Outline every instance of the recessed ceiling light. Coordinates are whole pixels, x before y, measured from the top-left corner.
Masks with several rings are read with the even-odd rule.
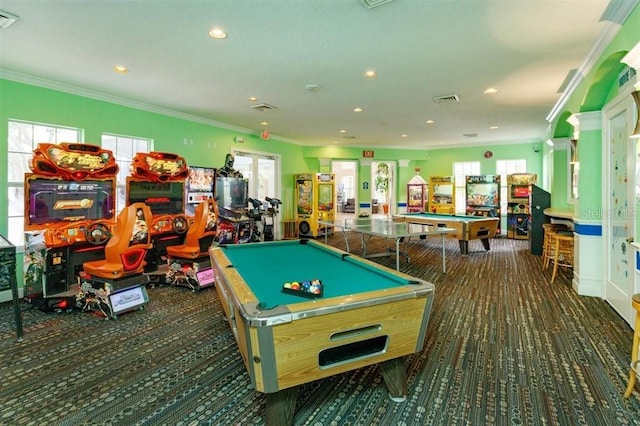
[[[486,94],[493,94],[497,93],[498,90],[496,88],[490,87],[484,90],[485,95]]]
[[[377,72],[374,70],[367,70],[366,72],[365,70],[364,77],[367,78],[375,78],[377,76]]]
[[[338,131],[341,133],[345,133],[348,131],[346,130],[342,129]]]
[[[113,67],[113,70],[118,73],[124,74],[128,72],[128,70],[125,66],[119,65],[117,65]]]
[[[252,102],[256,102],[257,100],[257,98],[255,97],[249,97],[248,100]]]
[[[226,32],[225,32],[221,29],[217,27],[213,27],[209,32],[209,36],[215,39],[225,39],[227,36]]]
[[[409,136],[406,134],[402,134],[401,136],[402,138],[406,138]]]
[[[358,107],[357,107],[352,110],[355,112],[362,112],[363,110],[362,108]]]
[[[264,121],[260,123],[262,126],[268,126],[269,124],[268,122]]]
[[[500,128],[497,126],[490,126],[489,129],[494,130]]]
[[[428,119],[430,120],[426,120],[425,123],[428,124],[434,124],[434,120]]]

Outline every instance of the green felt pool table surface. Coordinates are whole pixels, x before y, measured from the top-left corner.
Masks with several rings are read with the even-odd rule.
[[[294,281],[301,282],[306,280],[319,279],[323,285],[323,298],[346,296],[350,294],[382,290],[409,284],[410,280],[360,261],[354,256],[336,252],[316,243],[303,240],[292,240],[266,244],[260,243],[225,246],[224,251],[234,268],[238,270],[265,310],[278,305],[285,305],[309,301],[309,298],[281,292],[283,284]]]

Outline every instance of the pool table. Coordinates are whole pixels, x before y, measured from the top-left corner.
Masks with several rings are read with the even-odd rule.
[[[407,391],[406,371],[403,357],[422,350],[435,291],[434,285],[313,240],[290,240],[214,247],[209,250],[214,272],[215,285],[224,313],[228,320],[255,390],[266,394],[265,420],[267,424],[293,424],[297,386],[302,384],[373,364],[378,363],[391,398],[396,401],[405,400]],[[283,283],[319,279],[322,283],[322,297],[313,298],[282,292]]]
[[[460,250],[463,255],[469,255],[468,242],[479,238],[485,250],[490,250],[489,238],[495,237],[500,218],[479,216],[453,215],[426,213],[407,213],[395,216],[394,219],[413,223],[428,224],[435,226],[456,229],[454,235],[459,241]]]

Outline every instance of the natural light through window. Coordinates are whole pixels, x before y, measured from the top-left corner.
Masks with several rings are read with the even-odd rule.
[[[51,143],[58,144],[64,142],[76,143],[81,141],[83,132],[81,129],[38,123],[13,120],[8,120],[7,184],[8,188],[8,239],[15,245],[20,247],[24,246],[24,190],[25,174],[31,172],[29,165],[33,155],[33,151],[39,143]]]
[[[112,134],[102,134],[102,148],[111,150],[119,167],[119,171],[116,180],[116,209],[118,213],[126,206],[126,179],[131,173],[130,168],[133,158],[137,153],[142,152],[146,153],[151,152],[153,141],[150,139],[116,135]]]
[[[456,214],[466,214],[466,176],[480,175],[481,171],[480,162],[476,161],[470,162],[453,162],[453,172],[455,183],[455,204]]]
[[[496,174],[501,175],[501,189],[500,187],[501,212],[506,213],[508,205],[508,196],[507,175],[518,173],[526,173],[527,169],[526,160],[522,159],[512,159],[510,160],[500,160],[496,161]]]

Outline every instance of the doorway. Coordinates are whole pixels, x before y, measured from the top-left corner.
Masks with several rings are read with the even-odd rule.
[[[603,175],[608,173],[607,185],[605,189],[604,206],[607,214],[603,214],[603,230],[605,258],[605,280],[604,299],[631,325],[636,314],[631,305],[631,299],[634,292],[634,259],[635,251],[631,245],[635,234],[635,216],[633,210],[636,203],[635,182],[638,178],[636,174],[637,150],[636,145],[630,137],[634,115],[629,96],[604,112],[603,133],[606,150],[605,164],[603,164]]]
[[[336,212],[339,214],[356,214],[358,209],[357,188],[357,170],[358,162],[353,160],[346,160],[344,161],[332,161],[331,165],[335,180],[335,198]]]
[[[249,197],[264,202],[268,198],[281,200],[281,179],[280,156],[264,153],[241,151],[234,151],[234,167],[241,172],[244,178],[248,179]],[[276,239],[282,239],[282,231],[279,225],[280,221],[277,217],[274,224]]]

